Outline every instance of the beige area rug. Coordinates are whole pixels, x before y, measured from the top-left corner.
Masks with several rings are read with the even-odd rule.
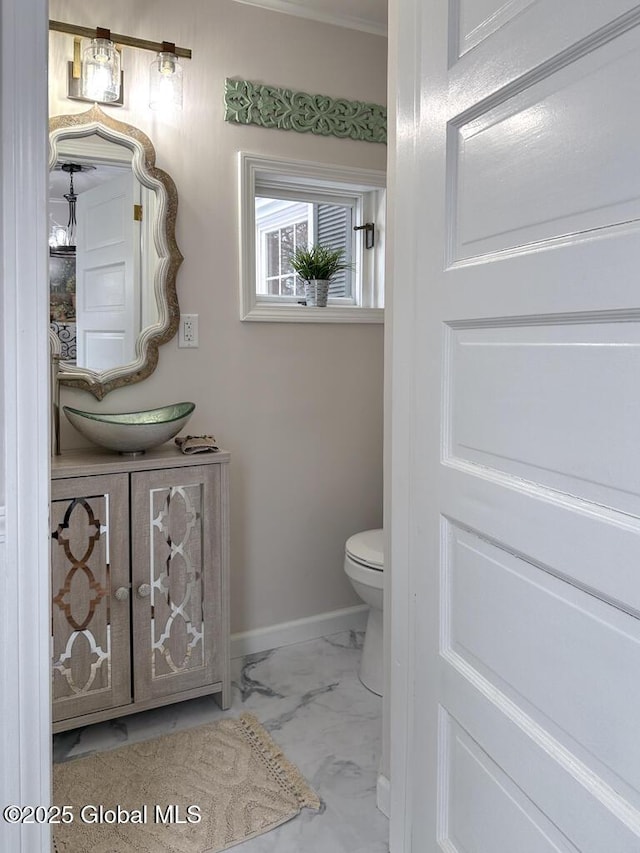
[[[217,853],[267,831],[295,817],[303,807],[320,809],[319,798],[253,715],[246,713],[235,719],[229,719],[56,765],[53,776],[54,804],[72,807],[65,813],[72,816],[74,821],[53,827],[55,846],[59,853]]]

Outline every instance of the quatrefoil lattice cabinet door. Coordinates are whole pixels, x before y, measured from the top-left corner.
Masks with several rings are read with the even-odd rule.
[[[52,695],[54,723],[78,716],[121,706],[131,703],[130,649],[130,609],[128,597],[129,568],[128,478],[126,474],[53,480],[51,497]]]
[[[220,555],[221,465],[199,465],[182,468],[132,473],[132,598],[134,661],[134,691],[137,702],[159,703],[162,698],[178,693],[187,698],[211,691],[212,686],[223,680],[221,577]]]

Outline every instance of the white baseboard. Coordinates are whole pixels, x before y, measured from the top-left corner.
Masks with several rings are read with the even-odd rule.
[[[358,605],[312,616],[263,628],[237,633],[231,635],[231,657],[235,658],[317,638],[349,630],[365,630],[368,613],[368,605]]]
[[[377,807],[388,819],[390,816],[390,782],[388,778],[382,774],[379,774],[377,781],[377,789],[376,793],[377,797]]]

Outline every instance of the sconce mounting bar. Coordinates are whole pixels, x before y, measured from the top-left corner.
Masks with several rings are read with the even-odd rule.
[[[125,46],[133,47],[158,53],[167,50],[167,46],[171,45],[171,52],[180,58],[192,59],[192,50],[175,46],[171,43],[163,42],[155,42],[125,35],[111,32],[110,37],[113,42]],[[97,37],[97,28],[84,27],[59,21],[49,20],[49,29],[54,31],[67,33],[89,39],[93,39]]]

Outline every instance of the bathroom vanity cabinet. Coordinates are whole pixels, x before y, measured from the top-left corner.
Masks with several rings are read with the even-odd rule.
[[[52,460],[51,511],[51,595],[53,732],[212,693],[221,708],[230,706],[229,649],[229,610],[228,453],[183,455],[172,445],[167,445],[133,459],[96,451],[69,452]]]

